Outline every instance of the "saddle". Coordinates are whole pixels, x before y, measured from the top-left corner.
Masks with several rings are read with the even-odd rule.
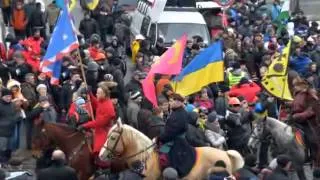
[[[292,129],[293,137],[294,141],[299,145],[305,148],[306,148],[307,144],[306,143],[306,136],[302,129],[297,126],[297,125],[293,126],[292,125]]]
[[[299,145],[304,147],[305,149],[307,145],[306,144],[306,139],[305,134],[302,129],[301,129],[297,127],[293,127],[292,129],[295,142]]]

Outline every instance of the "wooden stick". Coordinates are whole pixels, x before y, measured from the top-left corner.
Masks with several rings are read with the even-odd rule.
[[[80,54],[79,48],[77,49],[79,64],[80,64],[81,74],[82,74],[85,85],[85,88],[88,89],[87,81],[86,78],[86,74],[85,74],[83,62]],[[87,99],[88,97],[90,111],[92,112],[92,120],[95,120],[93,109],[92,104],[90,99],[90,95],[88,94],[87,94]]]

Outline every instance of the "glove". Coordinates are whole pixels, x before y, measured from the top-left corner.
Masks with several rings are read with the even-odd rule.
[[[85,131],[85,127],[84,127],[80,125],[80,126],[77,127],[77,130],[81,132]]]

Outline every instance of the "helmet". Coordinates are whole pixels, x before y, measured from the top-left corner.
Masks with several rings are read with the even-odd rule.
[[[236,97],[233,97],[229,98],[228,104],[231,105],[240,105],[240,102],[238,98]]]

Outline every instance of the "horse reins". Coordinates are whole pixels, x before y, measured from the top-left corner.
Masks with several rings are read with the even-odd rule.
[[[115,153],[114,151],[122,137],[123,129],[121,128],[120,132],[118,131],[114,131],[114,132],[119,134],[119,135],[114,145],[111,149],[104,145],[103,148],[104,148],[110,152],[111,152],[111,155],[115,158],[113,159],[122,160],[127,160],[135,157],[140,154],[145,153],[143,152],[147,151],[156,145],[156,143],[153,143],[149,146],[141,150],[136,153],[133,154],[126,157],[120,158],[116,157]]]
[[[91,154],[92,150],[92,149],[89,143],[88,142],[88,137],[89,136],[85,135],[85,139],[83,141],[82,140],[80,144],[75,147],[71,154],[68,158],[68,162],[70,163],[73,159],[75,156],[76,154],[77,156],[78,152],[80,152],[84,145],[87,144],[88,146],[89,151]],[[46,131],[45,126],[41,131],[48,140],[50,139],[47,134]],[[77,134],[75,133],[69,136],[74,136],[72,135]]]

